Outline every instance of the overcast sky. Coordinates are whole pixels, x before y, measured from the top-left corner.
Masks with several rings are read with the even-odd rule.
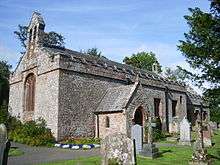
[[[66,39],[66,47],[75,50],[86,49],[96,47],[108,58],[118,62],[122,62],[123,58],[139,51],[153,51],[156,55],[161,65],[165,67],[179,65],[187,67],[183,56],[177,50],[178,41],[183,38],[183,33],[189,31],[183,16],[189,13],[188,8],[198,7],[205,11],[209,10],[209,0],[167,0],[163,1],[155,0],[95,0],[76,0],[72,1],[68,0],[11,0],[0,0],[0,58],[8,61],[15,66],[20,56],[21,46],[13,33],[17,28],[17,24],[26,25],[29,23],[32,12],[37,11],[42,14],[46,23],[46,31],[55,31],[62,34]]]

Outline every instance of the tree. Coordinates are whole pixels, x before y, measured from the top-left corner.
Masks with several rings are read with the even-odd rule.
[[[87,49],[86,51],[82,51],[84,54],[98,58],[104,59],[108,59],[104,56],[103,56],[101,51],[98,51],[98,48],[94,47],[95,48]]]
[[[88,55],[98,57],[102,57],[102,53],[100,50],[99,52],[97,48],[92,48],[87,50],[84,52],[84,53]]]
[[[201,85],[205,80],[215,85],[219,86],[220,78],[220,67],[219,63],[220,59],[220,17],[213,13],[219,13],[212,7],[212,12],[208,13],[203,12],[198,8],[192,9],[190,8],[191,15],[184,16],[190,28],[189,33],[184,33],[185,37],[185,41],[181,40],[178,46],[179,49],[186,58],[191,67],[195,69],[198,69],[202,72],[194,74],[189,71],[186,72],[196,81]]]
[[[188,77],[188,76],[178,65],[176,69],[171,69],[173,68],[166,67],[164,73],[165,77],[170,80],[182,82],[185,82]]]
[[[144,52],[139,52],[136,54],[132,54],[132,56],[130,57],[125,57],[123,61],[125,63],[132,66],[142,69],[150,71],[152,71],[152,65],[155,63],[159,64],[158,65],[158,72],[160,73],[162,72],[161,67],[154,53],[152,52],[146,52],[142,51]]]
[[[64,41],[65,39],[62,35],[57,33],[53,31],[48,33],[43,33],[40,41],[42,43],[45,45],[49,46],[53,46],[64,47],[65,43]],[[27,45],[28,31],[28,27],[26,26],[18,25],[18,31],[14,31],[14,33],[20,41],[21,42],[21,46],[26,49]],[[21,52],[22,54],[25,52]]]
[[[210,115],[211,121],[213,121],[219,123],[220,123],[220,88],[213,88],[215,89],[210,89],[206,90],[206,92],[204,94],[205,98],[204,96],[205,100],[209,103],[210,113],[211,111]]]
[[[43,33],[43,36],[41,41],[39,41],[46,45],[51,46],[53,46],[64,47],[65,43],[64,40],[65,38],[60,34],[57,33],[53,31],[48,33]]]
[[[5,61],[0,61],[0,106],[4,105],[2,104],[7,105],[8,101],[9,85],[9,81],[7,80],[9,80],[11,65],[9,64]]]
[[[199,8],[192,9],[190,8],[191,15],[184,16],[190,29],[188,33],[184,33],[185,37],[185,41],[181,40],[178,48],[186,58],[191,67],[195,69],[199,69],[201,73],[196,73],[196,74],[186,70],[182,70],[191,77],[194,82],[197,82],[200,87],[204,81],[208,82],[212,87],[204,92],[204,99],[209,102],[211,120],[218,122],[220,122],[220,0],[211,0],[210,11],[209,13],[201,11]]]

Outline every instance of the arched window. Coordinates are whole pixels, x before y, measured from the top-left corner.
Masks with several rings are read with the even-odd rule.
[[[35,25],[34,30],[33,38],[35,41],[37,32],[37,27]]]
[[[106,128],[109,128],[110,126],[110,120],[108,116],[106,116]]]
[[[29,34],[29,42],[31,42],[32,38],[32,29],[30,29]]]
[[[25,101],[24,99],[25,103],[25,111],[34,111],[35,95],[35,77],[33,73],[29,74],[26,78],[25,83],[25,93],[24,97]]]

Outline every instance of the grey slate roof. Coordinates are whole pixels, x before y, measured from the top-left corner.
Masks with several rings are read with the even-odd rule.
[[[109,88],[107,91],[99,104],[99,105],[95,112],[112,112],[121,111],[125,108],[128,103],[134,92],[137,87],[138,83],[136,82],[135,84],[129,85],[125,85],[117,87]]]
[[[48,47],[44,47],[44,49],[52,54],[60,54],[68,58],[70,58],[70,60],[75,61],[80,63],[96,65],[94,66],[103,68],[107,69],[110,68],[115,72],[121,72],[132,75],[134,76],[138,74],[140,78],[149,79],[160,81],[161,81],[168,84],[172,84],[180,86],[185,86],[185,84],[174,81],[173,81],[166,79],[158,74],[154,73],[155,72],[148,71],[133,67],[128,65],[115,62],[105,58],[101,58],[87,55],[79,52],[63,48],[57,47],[53,47],[55,46],[50,47],[46,46]]]

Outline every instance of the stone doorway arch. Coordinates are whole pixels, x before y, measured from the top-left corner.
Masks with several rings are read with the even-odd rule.
[[[142,150],[143,144],[143,130],[145,114],[144,116],[144,110],[142,106],[139,106],[134,112],[132,122],[133,123],[131,129],[131,138],[135,140],[135,142],[136,152],[138,153]]]

